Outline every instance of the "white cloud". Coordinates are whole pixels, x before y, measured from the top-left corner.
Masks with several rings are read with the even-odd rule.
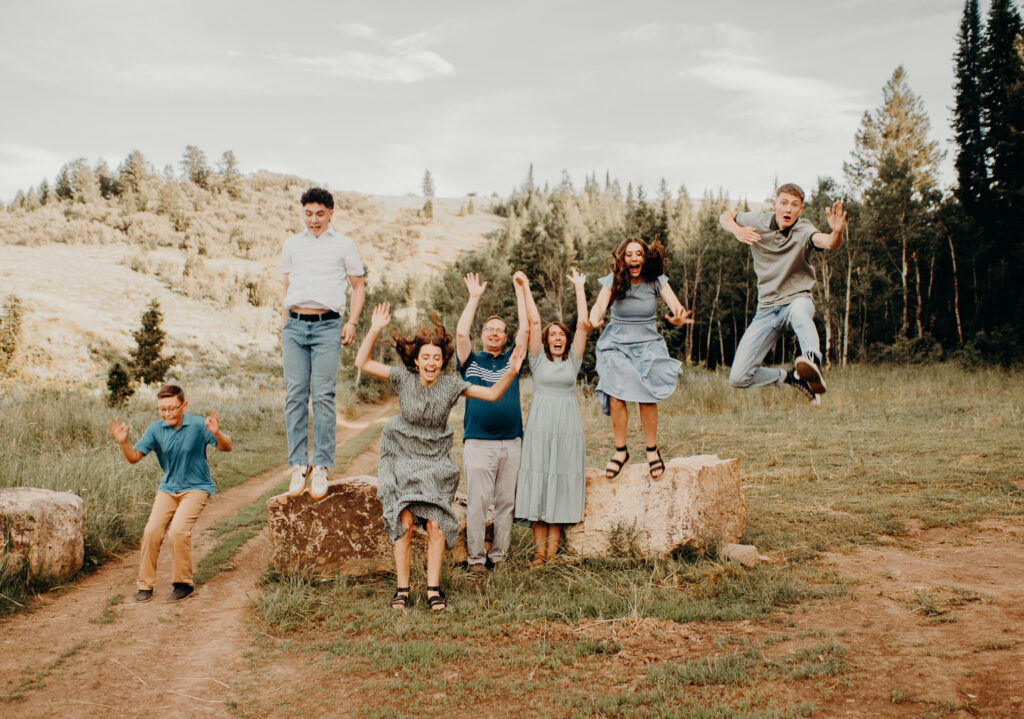
[[[859,92],[852,91],[843,86],[815,78],[788,74],[766,66],[765,62],[753,57],[726,52],[704,53],[707,62],[688,69],[683,74],[697,79],[714,88],[729,92],[731,97],[725,109],[729,113],[757,118],[764,128],[779,131],[791,128],[802,132],[817,131],[830,133],[850,130],[864,111],[867,99]]]
[[[342,33],[352,38],[367,39],[372,39],[377,37],[377,31],[372,27],[363,23],[354,22],[340,25],[338,28]]]
[[[375,82],[415,83],[434,78],[455,75],[455,66],[433,51],[424,48],[431,38],[425,33],[418,33],[388,41],[379,40],[373,28],[358,23],[342,26],[341,30],[351,37],[372,40],[375,47],[369,51],[350,49],[330,55],[306,56],[283,53],[273,56],[274,60],[303,69],[311,73]]]

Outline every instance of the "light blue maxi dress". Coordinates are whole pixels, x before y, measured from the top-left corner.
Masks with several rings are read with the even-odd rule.
[[[583,519],[585,494],[585,441],[576,393],[576,380],[582,361],[571,348],[567,359],[549,360],[543,350],[529,357],[534,389],[524,431],[514,513],[516,524],[529,525],[536,520],[552,524],[575,524]]]
[[[629,286],[625,296],[611,303],[611,316],[596,345],[596,370],[600,378],[596,390],[604,414],[610,414],[609,396],[628,402],[655,403],[670,396],[675,389],[681,370],[681,363],[670,356],[665,341],[657,331],[656,320],[657,302],[660,291],[669,280],[664,274],[655,281],[643,281]],[[611,289],[613,280],[613,274],[598,278],[599,285]]]

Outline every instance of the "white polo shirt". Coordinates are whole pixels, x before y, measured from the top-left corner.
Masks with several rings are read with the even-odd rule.
[[[287,309],[294,306],[332,310],[343,313],[346,305],[346,288],[348,276],[364,276],[364,269],[355,244],[352,239],[329,228],[318,237],[314,237],[308,230],[287,239],[282,252],[281,271],[288,275],[288,290],[283,304]]]

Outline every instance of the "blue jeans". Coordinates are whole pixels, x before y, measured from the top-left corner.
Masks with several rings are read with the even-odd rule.
[[[787,325],[795,332],[802,352],[812,352],[820,364],[821,359],[819,339],[813,320],[814,304],[810,297],[802,296],[785,305],[760,307],[743,335],[736,350],[729,380],[732,387],[743,388],[782,385],[787,373],[784,369],[762,367],[761,362],[783,334]]]
[[[282,331],[282,352],[284,376],[286,388],[285,415],[288,443],[288,464],[305,466],[308,462],[309,400],[311,394],[314,417],[313,430],[314,448],[312,462],[314,466],[333,467],[335,462],[336,426],[335,391],[341,344],[341,319],[336,319],[319,322],[309,322],[289,317]]]

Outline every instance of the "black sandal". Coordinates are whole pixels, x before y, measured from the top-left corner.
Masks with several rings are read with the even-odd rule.
[[[664,474],[665,466],[661,453],[657,446],[645,448],[647,452],[656,452],[658,456],[657,460],[649,461],[649,471],[652,479],[658,479]],[[658,474],[654,475],[657,470]]]
[[[621,452],[625,452],[625,457],[621,461],[614,458],[614,456],[610,459],[606,468],[606,479],[613,479],[618,476],[624,466],[628,461],[630,456],[627,447],[623,446],[624,447],[616,447],[616,453]],[[613,464],[617,465],[614,470],[609,467]]]
[[[410,588],[408,587],[396,587],[396,591],[393,597],[390,601],[390,607],[393,609],[403,609],[408,605]]]
[[[447,607],[447,600],[439,586],[427,586],[426,589],[428,593],[427,601],[432,611],[444,611]],[[438,592],[433,596],[429,596],[429,592]]]

